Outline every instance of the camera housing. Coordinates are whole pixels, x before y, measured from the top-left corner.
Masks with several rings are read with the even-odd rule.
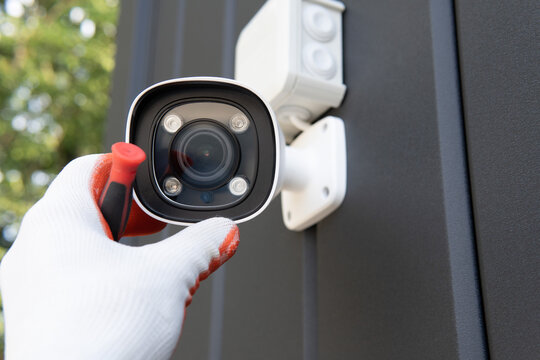
[[[230,79],[210,77],[192,77],[164,81],[151,86],[140,93],[133,102],[129,111],[126,129],[126,142],[135,144],[145,151],[147,158],[138,169],[134,185],[134,198],[144,212],[152,217],[164,222],[181,225],[189,225],[211,217],[221,216],[233,219],[238,223],[246,221],[256,216],[264,210],[279,190],[284,142],[277,122],[269,105],[252,90],[238,82]]]

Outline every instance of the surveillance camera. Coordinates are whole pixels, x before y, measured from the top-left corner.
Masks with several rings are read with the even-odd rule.
[[[140,93],[133,102],[129,111],[126,132],[126,142],[133,143],[145,151],[147,158],[137,171],[134,187],[134,197],[141,209],[154,218],[171,224],[188,225],[212,217],[221,216],[233,219],[238,223],[246,221],[256,216],[266,208],[278,190],[281,162],[284,146],[284,142],[273,112],[267,103],[253,91],[234,80],[211,77],[194,77],[164,81],[149,87]]]
[[[282,209],[285,225],[292,230],[302,230],[318,222],[336,209],[343,201],[346,189],[346,158],[344,125],[341,119],[329,115],[312,125],[287,146],[272,109],[266,101],[254,91],[241,83],[230,79],[211,77],[193,77],[165,81],[151,86],[140,93],[133,102],[129,111],[126,132],[126,142],[136,144],[146,152],[148,158],[139,166],[134,183],[134,198],[142,210],[152,217],[171,224],[189,225],[211,217],[220,216],[232,219],[239,223],[252,219],[263,211],[277,194],[282,192]]]

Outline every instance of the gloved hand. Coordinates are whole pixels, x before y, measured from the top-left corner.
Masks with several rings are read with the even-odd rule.
[[[239,242],[237,227],[229,220],[221,218],[211,219],[192,226],[158,243],[139,247],[130,247],[113,241],[107,237],[96,202],[110,166],[110,156],[89,155],[75,160],[68,164],[52,183],[43,198],[34,205],[24,217],[18,237],[0,264],[0,284],[3,298],[6,333],[6,359],[166,359],[171,356],[180,334],[185,310],[201,280],[205,278],[233,255]],[[141,218],[142,211],[135,209],[131,212],[138,217],[138,225],[129,220],[127,234],[131,228],[141,234],[141,223],[147,222],[151,231],[159,230],[162,226],[152,226],[152,222]]]

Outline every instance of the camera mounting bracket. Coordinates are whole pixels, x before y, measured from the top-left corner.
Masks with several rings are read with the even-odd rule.
[[[285,153],[283,175],[283,182],[281,194],[283,219],[287,228],[296,231],[301,231],[320,221],[340,206],[344,199],[346,191],[346,154],[345,133],[343,121],[339,118],[331,116],[327,116],[312,125],[298,136],[290,145],[285,147]]]

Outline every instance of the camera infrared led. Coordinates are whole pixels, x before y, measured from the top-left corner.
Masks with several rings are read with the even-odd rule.
[[[182,119],[177,115],[173,114],[168,114],[165,118],[163,122],[163,125],[166,131],[170,133],[175,133],[179,130],[183,123]]]
[[[229,124],[232,131],[238,134],[245,132],[248,128],[250,123],[248,118],[243,114],[239,113],[240,114],[236,114],[230,119]]]
[[[230,181],[229,186],[229,190],[233,195],[240,196],[244,194],[245,194],[248,189],[248,185],[246,180],[244,178],[240,177],[235,177]]]
[[[164,190],[167,195],[174,196],[178,195],[182,190],[182,185],[179,180],[173,177],[169,177],[165,179],[164,184]]]

